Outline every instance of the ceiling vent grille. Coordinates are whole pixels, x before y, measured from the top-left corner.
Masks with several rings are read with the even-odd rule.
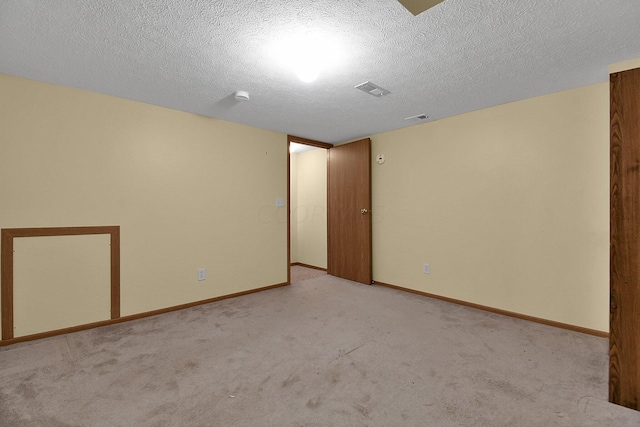
[[[420,114],[418,115],[405,118],[405,120],[425,120],[429,118],[426,114]]]
[[[372,95],[377,97],[381,97],[390,93],[391,92],[373,83],[367,81],[355,86],[355,88]]]

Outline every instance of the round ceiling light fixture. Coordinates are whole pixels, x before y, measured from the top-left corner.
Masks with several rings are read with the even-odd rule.
[[[287,33],[281,33],[278,38],[271,43],[269,47],[272,58],[284,69],[292,71],[302,81],[308,83],[315,81],[323,72],[336,66],[343,61],[344,51],[342,44],[338,42],[330,32],[326,31],[305,29],[307,30],[298,29]]]
[[[319,64],[315,64],[312,62],[304,62],[295,66],[295,70],[296,74],[300,80],[306,83],[310,83],[316,80],[320,74],[321,68]]]

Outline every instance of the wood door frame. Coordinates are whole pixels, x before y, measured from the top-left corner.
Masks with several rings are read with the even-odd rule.
[[[327,150],[335,146],[332,144],[291,135],[287,135],[287,284],[291,284],[291,176],[290,165],[291,154],[289,150],[292,142],[304,145],[327,149]]]

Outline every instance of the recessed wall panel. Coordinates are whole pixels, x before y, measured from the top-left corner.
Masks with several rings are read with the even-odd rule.
[[[110,319],[110,236],[105,234],[97,235],[52,236],[42,237],[14,237],[14,336],[17,337],[71,327]]]

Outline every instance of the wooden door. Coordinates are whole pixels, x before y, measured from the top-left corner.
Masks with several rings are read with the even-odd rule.
[[[640,217],[638,213],[640,209],[640,69],[635,69],[610,75],[610,142],[611,146],[610,195],[610,348],[609,393],[610,401],[640,411]]]
[[[327,272],[332,275],[367,284],[372,283],[371,208],[371,142],[369,138],[330,148],[328,159],[328,265]]]

